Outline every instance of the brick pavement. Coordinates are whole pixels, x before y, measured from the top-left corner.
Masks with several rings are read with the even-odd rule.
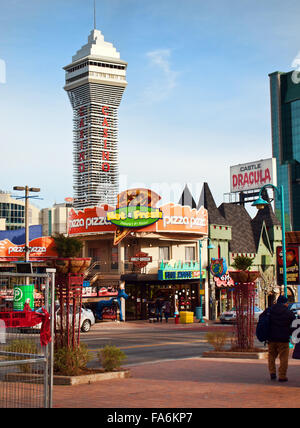
[[[275,408],[295,408],[300,407],[300,361],[290,359],[288,372],[289,382],[281,384],[277,381],[270,381],[268,373],[266,360],[255,360],[202,358],[185,359],[148,363],[134,366],[130,366],[131,377],[126,379],[103,381],[87,385],[67,386],[54,386],[53,397],[53,408],[101,408],[105,409],[116,408],[122,409],[157,408],[256,408],[260,407]],[[168,323],[151,323],[144,321],[117,323],[112,322],[96,325],[96,329],[134,329],[139,328],[180,329],[184,330],[195,329],[205,331],[216,330],[221,327],[210,322],[203,324],[196,323],[174,325],[174,320]],[[221,326],[229,331],[233,328],[229,326]]]
[[[270,381],[267,370],[265,360],[245,360],[193,358],[187,359],[159,362],[130,367],[131,377],[127,379],[104,381],[87,385],[69,386],[54,386],[53,399],[53,407],[74,408],[131,408],[135,409],[142,408],[256,408],[262,407],[273,408],[295,408],[300,407],[300,361],[290,360],[288,375],[289,382],[282,384],[277,381]]]

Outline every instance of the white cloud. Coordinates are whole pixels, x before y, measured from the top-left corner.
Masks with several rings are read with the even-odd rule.
[[[144,94],[149,101],[154,102],[160,101],[168,97],[172,91],[177,85],[177,80],[179,73],[173,70],[172,70],[170,61],[171,53],[171,49],[159,49],[152,51],[148,52],[146,55],[150,62],[150,66],[158,71],[153,77],[152,83],[145,88]]]

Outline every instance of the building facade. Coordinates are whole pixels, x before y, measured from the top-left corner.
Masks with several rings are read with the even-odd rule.
[[[269,75],[270,81],[271,107],[272,141],[272,150],[277,162],[277,177],[278,185],[283,185],[284,189],[285,217],[286,230],[300,230],[300,127],[300,80],[295,76],[295,72],[281,73],[283,72],[274,72]],[[275,207],[276,211],[281,212],[281,204],[275,195]]]
[[[10,192],[0,191],[0,220],[1,230],[12,230],[19,229],[25,227],[25,201],[22,199],[16,199],[12,196]],[[29,225],[39,225],[39,215],[40,209],[32,204],[29,203],[28,206]]]
[[[208,229],[207,212],[202,206],[198,209],[185,205],[169,203],[156,207],[153,199],[149,201],[148,196],[154,194],[146,189],[132,189],[122,193],[129,196],[129,204],[126,209],[122,211],[124,220],[132,225],[125,228],[123,239],[116,241],[118,234],[118,227],[109,220],[116,211],[116,216],[120,216],[121,207],[113,211],[113,206],[106,210],[105,204],[97,207],[80,210],[72,209],[69,218],[69,235],[79,237],[84,243],[83,256],[92,258],[91,266],[86,273],[83,299],[85,303],[92,305],[103,299],[108,299],[116,294],[118,289],[122,287],[129,296],[126,302],[126,319],[147,319],[150,302],[160,297],[169,300],[171,304],[171,316],[177,310],[185,310],[194,312],[205,296],[204,281],[206,277],[206,271],[201,269],[199,261],[199,249],[198,240],[206,237]],[[134,193],[139,203],[132,206]],[[143,210],[142,202],[151,204]],[[127,208],[129,214],[125,220]],[[202,273],[202,282],[200,276],[200,268]],[[148,219],[150,224],[143,223]],[[118,198],[119,202],[125,198]],[[140,220],[140,225],[135,224]]]
[[[243,255],[253,259],[252,270],[260,271],[260,276],[256,282],[256,304],[263,309],[271,304],[282,291],[282,287],[278,286],[277,277],[277,247],[282,246],[282,230],[280,221],[276,217],[270,204],[266,206],[264,210],[258,211],[255,217],[251,218],[244,206],[237,203],[223,203],[217,208],[208,184],[204,183],[198,205],[204,206],[208,213],[209,231],[208,235],[215,248],[207,251],[207,264],[202,267],[207,269],[207,286],[209,294],[206,300],[209,304],[208,313],[212,319],[216,318],[224,311],[234,307],[233,292],[233,282],[230,277],[230,272],[236,256]],[[226,275],[220,279],[211,275],[209,269],[212,258],[225,258],[228,271]],[[297,287],[289,284],[287,292],[290,301],[297,300],[298,292]],[[263,196],[267,201],[268,197],[265,192]]]
[[[54,204],[51,208],[47,208],[41,209],[39,216],[39,223],[42,227],[43,236],[51,236],[55,234],[68,234],[68,218],[72,204],[68,203],[60,203],[58,204]]]
[[[126,79],[127,62],[120,60],[120,55],[111,43],[106,42],[100,31],[94,29],[89,36],[88,41],[72,58],[72,63],[64,67],[66,74],[66,83],[64,88],[67,92],[73,109],[74,134],[73,147],[73,170],[74,206],[78,208],[83,208],[101,203],[107,203],[115,205],[118,192],[119,182],[118,139],[118,110],[124,90],[127,84]]]

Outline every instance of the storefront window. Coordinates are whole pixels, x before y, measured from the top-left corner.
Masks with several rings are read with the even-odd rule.
[[[185,260],[188,261],[194,261],[195,259],[195,247],[192,247],[188,246],[190,247],[185,247]]]
[[[111,269],[118,269],[118,247],[112,247],[111,262]]]
[[[159,258],[160,262],[162,260],[170,260],[170,254],[169,247],[167,246],[163,247],[159,247]]]

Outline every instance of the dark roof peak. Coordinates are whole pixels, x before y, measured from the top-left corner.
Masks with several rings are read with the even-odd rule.
[[[184,206],[184,205],[189,206],[193,209],[194,208],[196,208],[196,203],[187,185],[187,183],[180,198],[178,203]]]
[[[227,224],[229,224],[232,228],[232,239],[229,244],[230,250],[231,252],[242,253],[256,253],[256,247],[252,229],[251,221],[251,217],[247,211],[244,206],[236,204],[230,203],[222,203],[219,208],[220,212],[226,220]]]
[[[209,187],[208,183],[204,182],[198,203],[197,208],[198,210],[202,205],[208,212],[208,216],[209,224],[225,225],[229,225],[228,224],[225,219],[220,213],[217,207]]]

